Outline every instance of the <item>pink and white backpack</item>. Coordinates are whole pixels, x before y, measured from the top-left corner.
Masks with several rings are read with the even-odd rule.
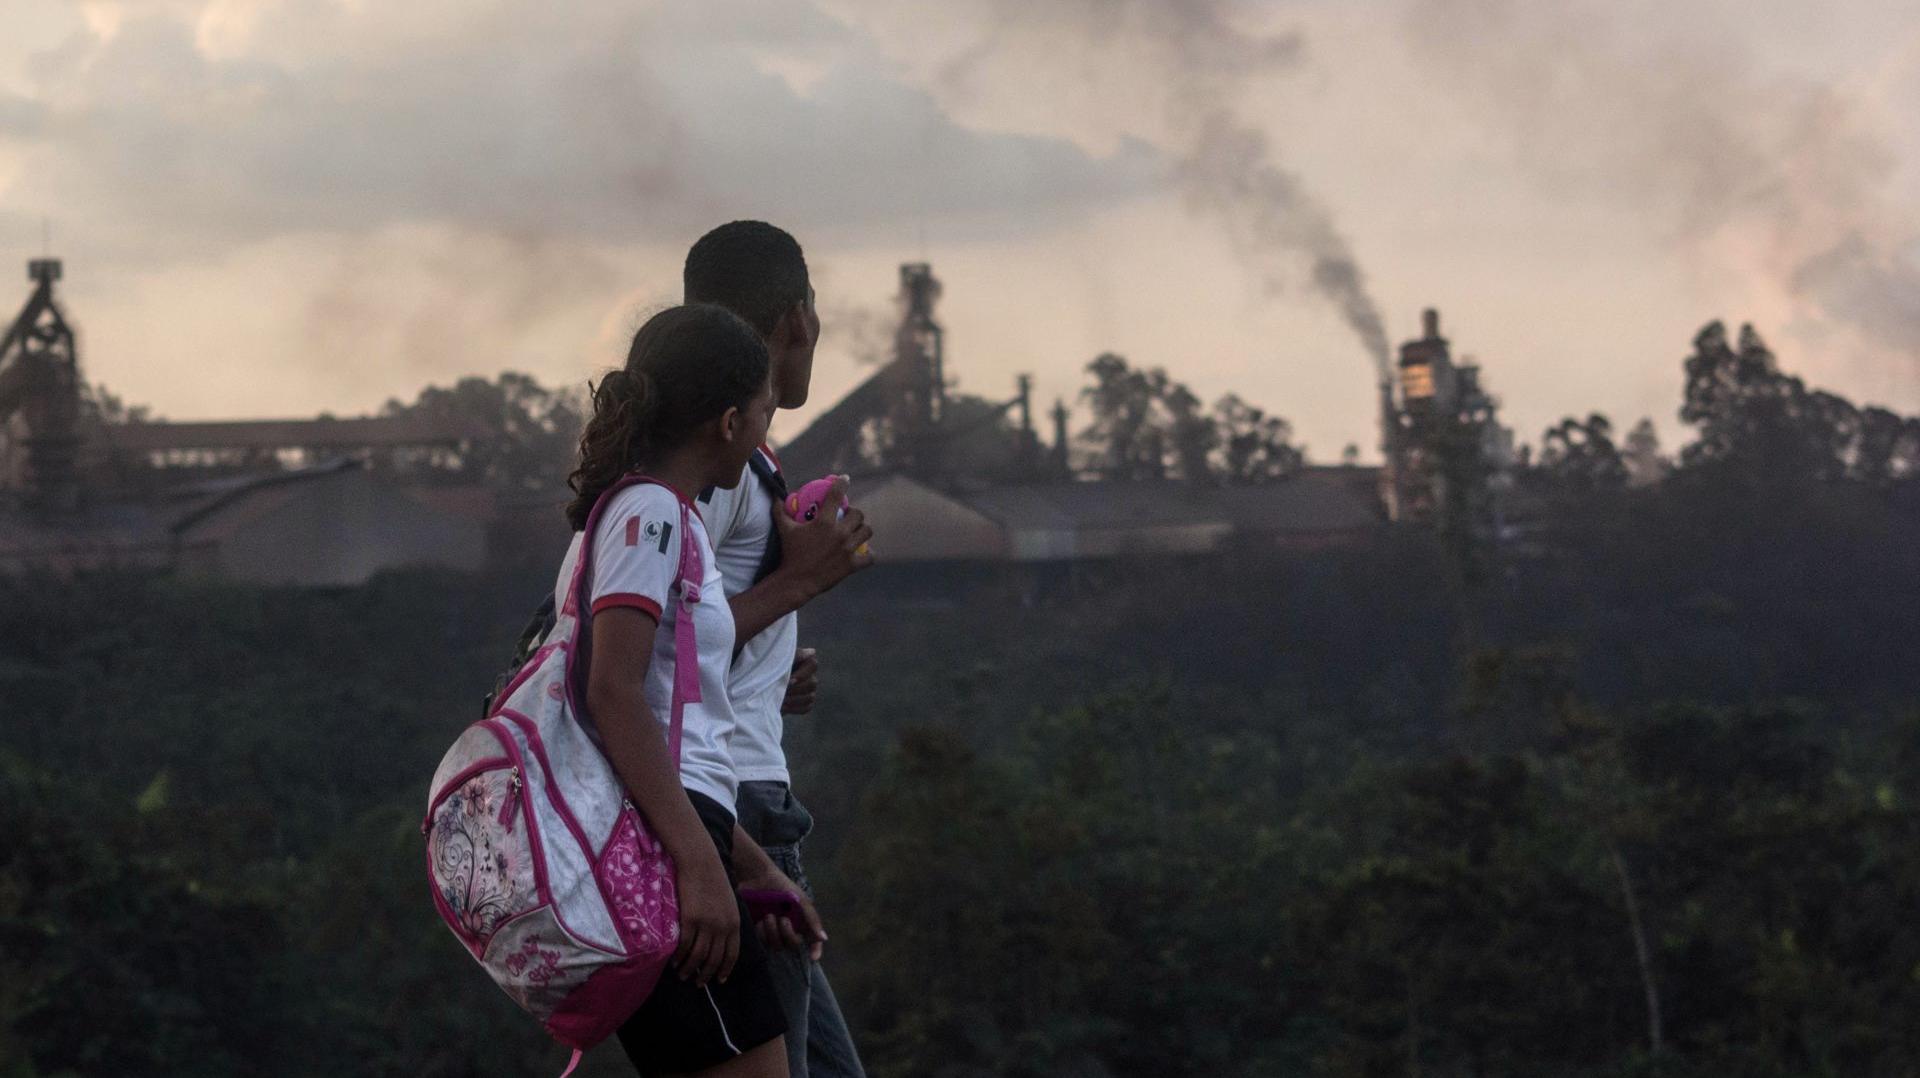
[[[583,1051],[609,1036],[646,1000],[676,950],[679,928],[673,864],[632,803],[603,751],[584,708],[594,537],[601,515],[617,492],[651,479],[629,475],[603,494],[589,516],[566,599],[546,640],[496,697],[486,718],[470,726],[448,750],[433,777],[424,830],[432,898],[443,920],[494,981],[557,1040],[575,1049],[569,1074]],[[679,761],[684,703],[700,700],[693,606],[701,600],[702,560],[683,505],[675,643],[678,656],[668,735],[672,758]]]

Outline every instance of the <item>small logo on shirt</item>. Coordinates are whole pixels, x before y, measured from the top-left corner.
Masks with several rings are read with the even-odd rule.
[[[655,521],[643,523],[637,516],[626,520],[625,533],[626,545],[632,547],[640,545],[643,541],[650,545],[656,545],[659,553],[666,554],[673,529],[673,524],[667,522]]]

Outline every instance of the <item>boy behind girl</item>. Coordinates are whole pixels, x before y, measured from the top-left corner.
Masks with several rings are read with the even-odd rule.
[[[793,794],[782,744],[783,714],[810,711],[817,680],[812,653],[798,650],[797,609],[873,561],[859,550],[872,536],[859,510],[796,525],[784,512],[786,480],[773,453],[762,446],[735,489],[704,492],[698,502],[735,620],[737,649],[727,689],[738,721],[730,748],[739,785],[735,861],[742,889],[782,890],[798,896],[808,923],[800,933],[773,917],[754,927],[770,949],[770,967],[788,1024],[789,1072],[796,1078],[864,1078],[864,1071],[819,959],[825,937],[800,860],[800,846],[813,820]],[[684,266],[684,300],[727,306],[760,333],[771,354],[776,406],[795,409],[806,401],[820,325],[803,253],[789,233],[760,221],[735,221],[712,230],[691,247]]]

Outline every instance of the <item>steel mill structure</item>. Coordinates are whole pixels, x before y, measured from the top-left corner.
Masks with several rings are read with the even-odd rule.
[[[1478,365],[1454,362],[1449,341],[1441,335],[1439,313],[1429,308],[1422,315],[1422,337],[1402,343],[1394,383],[1382,386],[1382,442],[1385,460],[1381,475],[1382,501],[1391,520],[1431,524],[1479,544],[1497,541],[1501,529],[1502,497],[1511,484],[1514,455],[1513,433],[1498,420],[1499,401],[1485,389]]]
[[[9,448],[18,447],[5,458],[7,485],[17,489],[28,508],[43,514],[71,513],[80,503],[75,473],[76,456],[80,446],[80,379],[75,336],[53,294],[63,268],[57,259],[38,259],[28,263],[28,275],[34,286],[26,304],[0,340],[0,434],[6,434]]]
[[[965,481],[949,453],[958,441],[1010,414],[1015,417],[1018,469],[1037,477],[1045,470],[1032,424],[1031,377],[1019,375],[1016,395],[977,414],[955,415],[949,408],[944,332],[934,313],[942,286],[927,263],[907,263],[900,266],[900,321],[894,333],[892,355],[882,367],[780,448],[783,464],[797,476],[867,471],[883,460],[889,469],[942,486]],[[1064,453],[1065,405],[1056,404],[1056,459]]]
[[[173,423],[108,420],[86,388],[74,333],[56,294],[63,264],[47,257],[28,263],[32,292],[0,342],[0,570],[65,573],[104,568],[161,569],[287,584],[352,585],[383,569],[412,564],[477,569],[485,559],[488,508],[458,491],[405,489],[366,467],[378,454],[400,451],[458,451],[474,434],[446,422],[409,417]]]
[[[1033,429],[1032,377],[1020,374],[1012,398],[988,399],[953,393],[945,337],[937,312],[942,286],[929,263],[900,266],[897,321],[887,362],[777,450],[794,482],[836,472],[852,475],[855,500],[873,521],[884,565],[1048,566],[1149,554],[1204,555],[1230,543],[1305,548],[1352,542],[1392,523],[1429,527],[1478,549],[1498,540],[1513,443],[1475,365],[1455,362],[1435,311],[1425,311],[1422,337],[1405,343],[1380,386],[1383,465],[1307,466],[1273,480],[1248,484],[1100,479],[1075,466],[1067,403],[1053,403],[1049,445]],[[278,584],[351,585],[385,569],[419,564],[472,569],[565,546],[559,490],[548,504],[474,484],[425,483],[383,463],[409,456],[462,455],[488,434],[418,415],[171,423],[106,416],[83,378],[75,336],[55,294],[62,264],[41,258],[29,263],[30,296],[0,346],[0,570],[72,571],[126,566]]]

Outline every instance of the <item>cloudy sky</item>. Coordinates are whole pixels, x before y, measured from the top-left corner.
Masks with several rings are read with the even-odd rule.
[[[1423,306],[1438,306],[1457,349],[1478,358],[1524,439],[1567,412],[1654,417],[1674,439],[1680,360],[1706,320],[1754,321],[1794,370],[1853,397],[1920,411],[1920,16],[1909,0],[1378,0],[1046,0],[678,0],[534,5],[496,0],[21,0],[0,37],[0,270],[39,255],[49,230],[89,377],[173,419],[367,412],[426,383],[520,368],[551,382],[578,380],[618,361],[637,321],[676,296],[683,250],[707,226],[760,216],[792,229],[809,252],[828,325],[810,413],[858,381],[903,260],[930,260],[944,282],[951,371],[965,391],[1004,397],[1027,370],[1048,398],[1076,392],[1086,360],[1106,349],[1168,370],[1210,398],[1231,389],[1288,417],[1319,460],[1372,440],[1373,349],[1411,335]],[[0,282],[0,306],[25,298],[20,269]]]

